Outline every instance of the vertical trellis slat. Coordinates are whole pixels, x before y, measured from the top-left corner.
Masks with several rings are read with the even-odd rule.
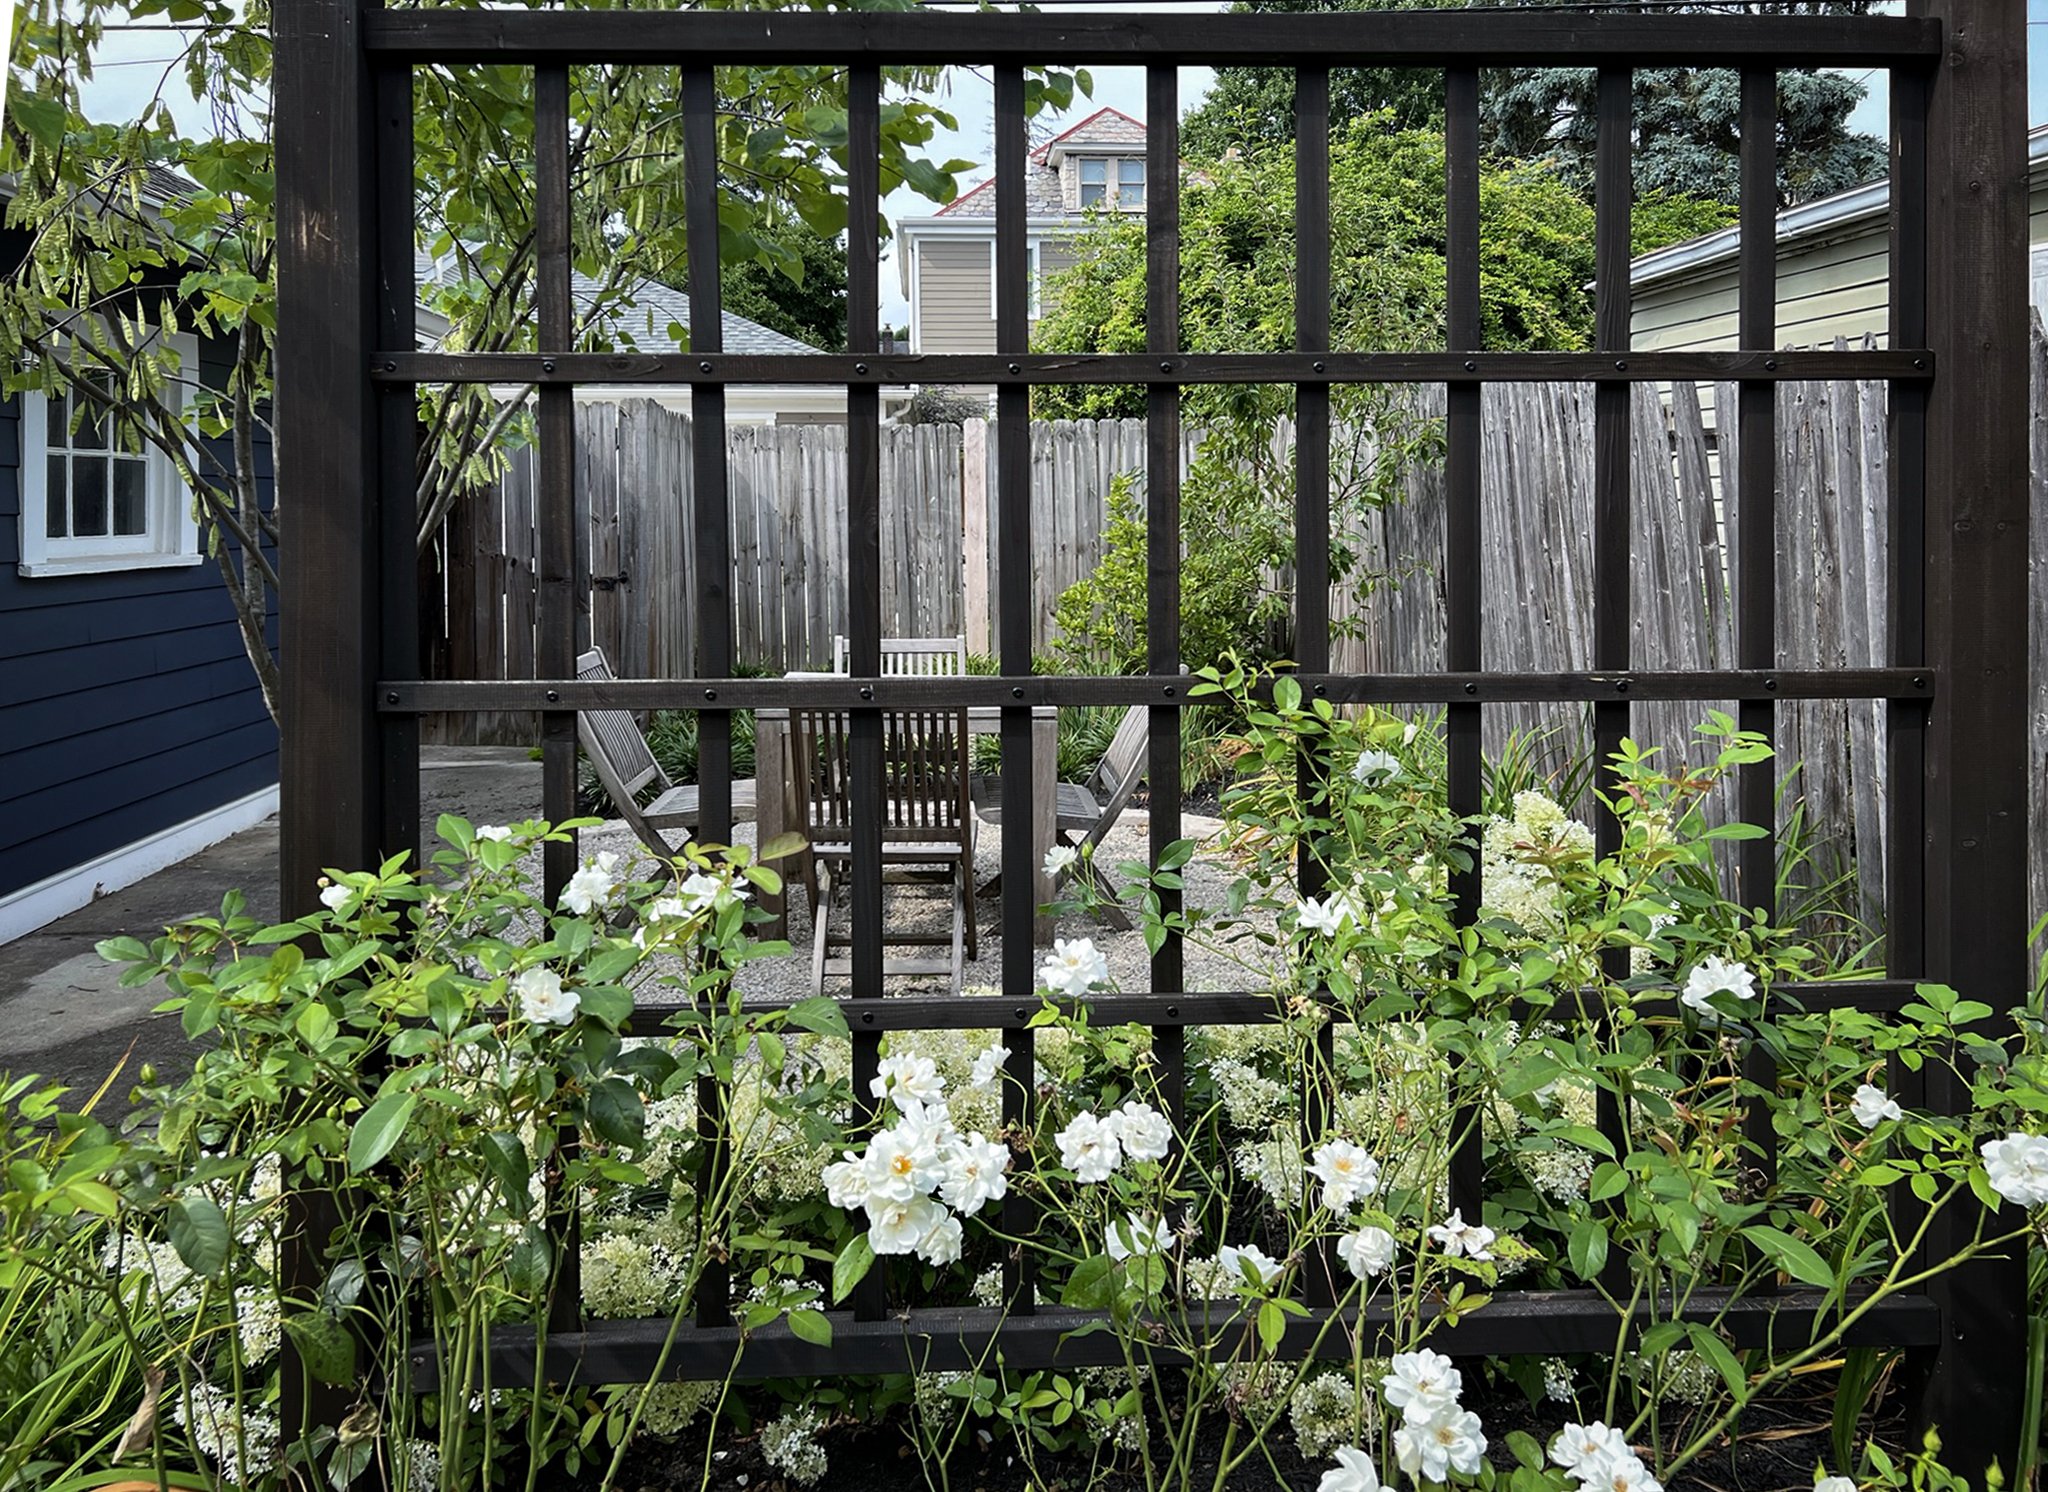
[[[997,500],[1000,565],[998,607],[999,662],[1002,673],[1018,678],[1032,673],[1032,456],[1028,386],[1008,383],[997,387]],[[996,232],[996,344],[998,353],[1020,353],[1028,347],[1028,253],[1024,187],[1026,143],[1024,79],[1018,67],[1002,66],[994,77]],[[1037,874],[1027,835],[1009,831],[1002,842],[1002,989],[1005,1000],[1028,1002],[1037,992],[1033,939]],[[1031,711],[1007,706],[1001,716],[1003,822],[1007,827],[1030,822],[1033,748]],[[1036,1119],[1036,1065],[1034,1035],[1027,1029],[1011,1032],[1004,1080],[1003,1123],[1030,1131]],[[1021,1250],[1005,1258],[1005,1295],[1010,1311],[1027,1315],[1035,1310],[1035,1277]],[[1003,1226],[1013,1237],[1029,1232],[1036,1214],[1018,1188],[1003,1199]]]
[[[1171,381],[1147,386],[1146,516],[1147,558],[1147,670],[1155,676],[1173,676],[1181,664],[1181,455],[1180,384]],[[1178,74],[1175,65],[1155,63],[1147,67],[1146,350],[1168,368],[1180,350],[1180,188]],[[1152,706],[1148,739],[1149,846],[1152,864],[1157,865],[1181,831],[1181,720],[1178,702],[1170,698]],[[1179,933],[1169,930],[1151,960],[1152,987],[1167,991],[1182,988],[1183,950]],[[1162,913],[1170,918],[1181,909],[1182,892],[1162,886],[1158,891]]]
[[[1477,672],[1482,666],[1482,619],[1481,482],[1482,387],[1462,382],[1446,385],[1444,589],[1447,609],[1442,666],[1453,672]],[[1482,349],[1479,171],[1479,76],[1476,67],[1453,67],[1446,72],[1446,198],[1447,348],[1453,352]],[[1480,811],[1482,705],[1453,703],[1446,710],[1447,800],[1452,815],[1467,819]],[[1454,1147],[1449,1180],[1451,1205],[1473,1220],[1480,1217],[1483,1203],[1484,1141],[1477,1109],[1461,1104],[1453,1120]],[[1478,919],[1481,894],[1477,835],[1465,836],[1470,865],[1452,870],[1450,883],[1456,923],[1467,927]]]

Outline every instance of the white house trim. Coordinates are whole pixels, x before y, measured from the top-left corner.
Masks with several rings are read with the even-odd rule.
[[[0,899],[0,944],[12,941],[103,896],[125,888],[273,815],[278,809],[278,787],[270,786],[43,880]]]

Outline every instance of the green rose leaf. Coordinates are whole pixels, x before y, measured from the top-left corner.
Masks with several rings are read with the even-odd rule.
[[[865,1231],[852,1235],[834,1261],[832,1273],[832,1299],[835,1304],[842,1302],[856,1285],[863,1279],[875,1262],[875,1256]]]
[[[380,1097],[353,1123],[348,1144],[348,1168],[352,1174],[360,1174],[374,1166],[388,1155],[402,1137],[416,1105],[416,1095],[410,1092],[393,1092]]]
[[[1581,1218],[1574,1226],[1569,1239],[1568,1254],[1572,1269],[1580,1278],[1589,1282],[1596,1279],[1606,1263],[1609,1247],[1609,1239],[1605,1224],[1596,1218]]]
[[[481,1152],[509,1206],[518,1215],[525,1216],[531,1208],[529,1189],[533,1170],[522,1142],[515,1133],[501,1132],[484,1135],[480,1141]]]
[[[1105,1309],[1111,1301],[1113,1265],[1107,1255],[1096,1255],[1084,1260],[1073,1269],[1062,1290],[1060,1304],[1080,1309]]]
[[[1758,1224],[1743,1228],[1741,1233],[1775,1264],[1796,1280],[1823,1289],[1832,1289],[1835,1284],[1834,1272],[1822,1257],[1807,1244],[1779,1230]]]
[[[623,1078],[607,1077],[592,1088],[587,1104],[587,1112],[592,1129],[601,1137],[624,1148],[637,1150],[643,1142],[645,1131],[645,1107],[638,1093]]]
[[[805,1309],[790,1312],[789,1319],[791,1331],[802,1340],[820,1347],[830,1347],[833,1336],[831,1321],[820,1311]]]
[[[181,1261],[198,1276],[208,1279],[216,1276],[227,1261],[231,1240],[229,1225],[220,1207],[205,1195],[193,1194],[182,1199],[171,1211],[169,1225],[170,1240]]]
[[[349,1383],[355,1379],[356,1359],[356,1340],[340,1320],[321,1312],[310,1312],[287,1317],[282,1323],[306,1371],[320,1382],[337,1385]]]
[[[786,1022],[790,1025],[819,1034],[844,1038],[851,1034],[838,1003],[826,997],[810,997],[796,1002],[789,1007],[785,1015]]]

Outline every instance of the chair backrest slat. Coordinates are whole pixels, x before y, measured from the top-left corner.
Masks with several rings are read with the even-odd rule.
[[[1106,799],[1114,794],[1119,786],[1143,771],[1149,738],[1149,712],[1147,706],[1139,705],[1128,710],[1101,759],[1091,786],[1097,799]]]
[[[967,718],[965,710],[893,711],[883,713],[883,800],[880,808],[884,841],[946,841],[960,838],[971,812]],[[850,767],[850,719],[844,711],[794,709],[791,713],[792,760],[803,808],[804,830],[813,843],[841,843],[850,839],[856,810]]]
[[[662,774],[658,763],[630,712],[622,710],[594,710],[578,712],[578,728],[583,745],[613,801],[633,800],[647,783]],[[601,648],[592,648],[577,659],[577,678],[584,681],[608,681],[616,678]]]
[[[966,642],[964,636],[947,637],[882,639],[879,674],[885,677],[901,676],[918,677],[958,676],[966,673]],[[833,672],[843,674],[850,672],[850,643],[844,635],[835,635],[833,641]]]

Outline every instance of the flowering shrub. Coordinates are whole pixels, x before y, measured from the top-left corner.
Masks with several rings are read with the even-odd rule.
[[[634,1435],[748,1422],[776,1473],[801,1486],[824,1480],[832,1425],[858,1418],[906,1423],[934,1483],[968,1432],[1004,1437],[1042,1485],[1053,1453],[1134,1466],[1149,1488],[1217,1487],[1285,1436],[1329,1466],[1322,1492],[1373,1492],[1384,1483],[1487,1486],[1511,1457],[1515,1492],[1654,1492],[1712,1447],[1747,1404],[1838,1352],[1876,1303],[2028,1231],[1999,1205],[2048,1206],[2048,1139],[2025,1132],[2043,1091],[2038,1022],[2010,1052],[1967,1034],[1991,1009],[1931,985],[1896,1013],[1802,1005],[1797,987],[1834,974],[1800,938],[1721,894],[1711,849],[1751,831],[1704,817],[1715,780],[1767,753],[1720,716],[1701,730],[1708,760],[1669,765],[1629,744],[1612,765],[1620,847],[1606,856],[1567,806],[1527,789],[1473,824],[1449,814],[1434,733],[1372,712],[1351,719],[1280,680],[1219,672],[1197,685],[1246,721],[1245,773],[1222,809],[1234,882],[1219,904],[1167,911],[1196,846],[1130,867],[1151,948],[1176,934],[1242,970],[1241,988],[1272,995],[1262,1023],[1190,1029],[1171,1073],[1149,1031],[1096,1025],[1087,1000],[1115,983],[1091,938],[1060,939],[1044,957],[1029,1031],[893,1031],[857,1088],[852,1038],[833,1001],[748,1014],[732,991],[739,965],[788,950],[753,940],[751,895],[780,881],[742,849],[654,873],[596,855],[546,907],[531,889],[533,851],[574,827],[444,824],[432,875],[390,865],[333,875],[314,917],[263,929],[232,908],[144,945],[111,945],[208,1047],[189,1081],[157,1092],[157,1137],[122,1160],[106,1225],[87,1224],[99,1287],[176,1329],[163,1425],[224,1477],[274,1481],[281,1342],[337,1386],[365,1382],[369,1343],[389,1392],[362,1396],[348,1427],[287,1451],[333,1478],[374,1469],[391,1484],[463,1486],[597,1460],[611,1476]],[[736,1324],[829,1344],[835,1304],[1007,1306],[1015,1279],[1102,1322],[1076,1338],[1091,1367],[1023,1372],[992,1348],[968,1369],[738,1392],[730,1382],[522,1392],[491,1381],[490,1342],[515,1326],[543,1336],[570,1213],[581,1219],[580,1295],[589,1316],[682,1318],[714,1265],[730,1274]],[[1642,1330],[1605,1357],[1453,1364],[1438,1333],[1484,1311],[1501,1288],[1595,1290]],[[1726,1303],[1777,1282],[1816,1292],[1814,1331],[1738,1349]],[[304,1192],[334,1197],[311,1289],[286,1290],[281,1255]],[[1558,1433],[1490,1435],[1469,1387],[1512,1375]],[[1919,1112],[1891,1073],[1947,1063],[1975,1087],[1976,1117]],[[1976,1236],[1950,1258],[1923,1257],[1934,1218],[1984,1205]],[[1866,1447],[1859,1476],[1934,1484],[1934,1470]],[[439,1381],[410,1383],[415,1331],[431,1339]],[[1452,889],[1476,870],[1478,918],[1461,926]],[[1455,1157],[1477,1156],[1481,1187],[1451,1189]],[[1094,875],[1070,876],[1071,906],[1100,894]]]

